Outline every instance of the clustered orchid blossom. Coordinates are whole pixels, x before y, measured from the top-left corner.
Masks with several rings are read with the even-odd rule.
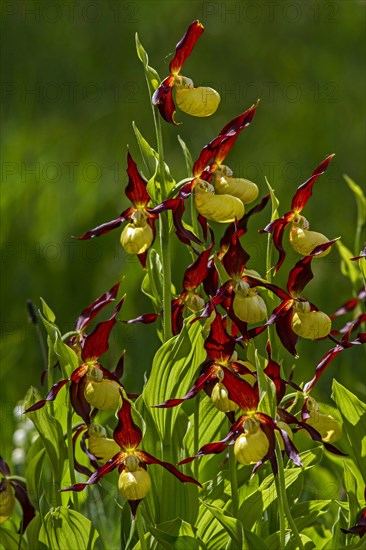
[[[128,501],[132,511],[133,515],[135,515],[137,507],[141,501],[147,494],[151,487],[151,479],[147,469],[147,465],[156,464],[162,466],[176,477],[183,482],[190,482],[200,486],[198,481],[182,473],[170,463],[159,460],[150,454],[138,448],[142,440],[142,433],[140,428],[134,423],[131,412],[131,404],[121,390],[122,405],[118,412],[118,423],[114,431],[113,436],[114,441],[121,450],[117,451],[106,463],[98,468],[85,483],[79,483],[61,490],[66,491],[72,490],[77,491],[83,490],[87,486],[97,483],[103,476],[117,468],[119,472],[118,488],[121,493]],[[108,449],[108,455],[112,451]]]
[[[0,524],[1,524],[8,520],[13,514],[16,504],[16,499],[21,504],[23,514],[20,528],[20,532],[24,533],[28,525],[35,515],[35,510],[28,497],[26,485],[21,479],[12,477],[9,467],[5,461],[0,455],[0,472],[1,476],[0,483]]]
[[[128,151],[127,158],[127,172],[129,180],[125,192],[126,197],[132,202],[133,206],[127,209],[117,218],[94,228],[88,231],[78,238],[80,240],[85,240],[100,236],[120,226],[124,221],[129,220],[129,222],[123,229],[120,239],[121,245],[128,254],[136,254],[143,267],[146,267],[146,260],[147,250],[152,246],[155,236],[155,220],[158,216],[152,212],[147,206],[151,200],[147,190],[147,182],[138,171],[136,164]]]
[[[185,77],[180,74],[183,65],[191,53],[195,44],[200,36],[204,31],[203,25],[198,21],[194,21],[189,27],[185,34],[177,45],[175,55],[169,65],[170,75],[162,81],[152,97],[152,101],[153,105],[157,105],[162,116],[169,123],[176,124],[174,118],[174,114],[176,110],[175,103],[180,110],[190,115],[200,117],[206,117],[212,115],[217,109],[220,102],[220,95],[213,89],[209,87],[201,87],[195,88],[191,79]],[[175,93],[175,102],[173,98],[173,89]]]

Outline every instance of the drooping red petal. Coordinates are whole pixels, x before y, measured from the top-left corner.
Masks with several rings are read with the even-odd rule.
[[[325,172],[334,154],[327,157],[314,171],[309,179],[299,186],[292,200],[291,206],[291,210],[297,213],[301,212],[304,207],[308,201],[312,194],[312,188],[317,178]]]
[[[85,240],[100,236],[104,234],[109,232],[118,227],[125,221],[129,219],[132,214],[135,210],[132,206],[122,213],[119,217],[115,219],[98,226],[88,231],[79,237],[72,237],[79,240]]]
[[[102,295],[86,308],[82,312],[78,318],[75,327],[77,331],[82,331],[88,326],[92,319],[96,316],[98,312],[111,302],[115,300],[116,298],[121,281],[120,281],[115,285],[108,291]]]
[[[305,384],[303,391],[308,394],[312,389],[321,375],[325,369],[334,358],[344,349],[342,345],[337,345],[337,346],[328,351],[327,353],[317,365],[315,369],[315,373],[313,378]]]
[[[275,323],[277,333],[281,341],[284,346],[290,353],[296,357],[298,356],[296,349],[296,344],[298,340],[298,336],[294,333],[291,326],[292,316],[293,316],[292,301],[288,300],[283,302],[274,310],[267,323],[269,325]]]
[[[105,464],[99,467],[91,476],[85,483],[77,483],[69,487],[59,490],[62,492],[73,490],[78,492],[82,490],[87,486],[97,483],[103,476],[112,471],[120,465],[123,461],[126,455],[124,452],[119,452],[111,459]]]
[[[223,362],[228,361],[231,357],[235,348],[235,340],[229,335],[225,329],[221,314],[217,312],[215,318],[211,324],[209,335],[204,344],[205,350],[212,361]]]
[[[54,401],[57,396],[59,392],[63,387],[63,386],[69,382],[69,379],[64,379],[54,384],[46,396],[45,399],[39,401],[24,411],[26,413],[32,412],[37,410],[43,407],[46,403],[50,401]]]
[[[117,444],[124,450],[129,451],[137,448],[142,438],[142,430],[133,422],[131,411],[131,403],[122,396],[122,406],[118,412],[118,423],[114,431],[113,437]]]
[[[169,76],[160,83],[159,87],[155,91],[152,97],[152,104],[157,106],[161,115],[165,121],[172,124],[177,125],[174,119],[174,115],[176,108],[173,99],[174,76]]]
[[[168,210],[172,210],[173,218],[173,222],[175,226],[177,235],[180,240],[185,244],[190,245],[191,241],[201,245],[201,241],[189,230],[184,227],[183,220],[183,216],[185,208],[184,205],[184,199],[178,198],[168,199],[164,201],[153,209],[149,209],[149,213],[158,214]]]
[[[131,155],[128,150],[127,159],[127,172],[129,179],[127,187],[125,189],[125,194],[128,199],[133,203],[136,208],[141,207],[146,207],[150,200],[150,197],[147,191],[147,182],[141,175],[138,171],[137,166]]]
[[[14,489],[16,498],[20,504],[22,508],[23,513],[20,533],[24,533],[27,527],[31,521],[35,516],[35,510],[28,497],[26,485],[22,481],[18,480],[14,481],[12,479],[11,484]]]
[[[149,324],[155,322],[158,317],[160,317],[160,315],[159,314],[151,313],[146,313],[148,314],[143,314],[133,319],[127,320],[128,321],[123,321],[123,323],[128,324],[138,324],[142,323],[145,324]]]
[[[90,470],[90,469],[83,465],[78,462],[75,455],[75,449],[79,436],[84,433],[84,436],[87,429],[88,429],[87,425],[83,425],[78,427],[78,428],[73,435],[72,441],[73,447],[74,462],[74,466],[76,471],[89,477],[94,473]]]
[[[296,297],[300,295],[305,287],[313,278],[313,274],[311,268],[311,264],[312,256],[310,255],[299,260],[291,270],[289,274],[287,285],[287,290],[291,296]]]
[[[177,75],[188,57],[189,57],[192,51],[194,46],[198,39],[204,31],[203,25],[197,20],[191,23],[191,24],[182,38],[176,46],[176,52],[174,57],[171,61],[169,65],[169,70],[172,75]]]
[[[126,350],[123,350],[123,351],[117,364],[112,374],[119,380],[122,378],[124,370],[124,362]]]
[[[259,401],[258,388],[254,388],[247,382],[226,368],[223,368],[224,375],[223,382],[228,392],[229,399],[237,404],[242,410],[247,412],[252,411],[256,411]]]
[[[182,482],[190,482],[202,487],[200,483],[192,477],[184,474],[178,470],[175,466],[168,462],[161,461],[155,457],[144,451],[138,450],[135,454],[146,464],[157,464],[163,467],[171,473],[178,479]]]
[[[266,348],[268,359],[268,363],[264,371],[267,376],[271,379],[274,384],[276,388],[276,395],[277,405],[281,402],[286,390],[286,385],[285,381],[281,377],[281,370],[280,366],[277,362],[272,359],[270,342],[268,341]]]
[[[87,380],[84,374],[78,381],[72,381],[70,385],[70,400],[74,410],[83,420],[88,426],[91,421],[91,405],[86,401],[84,393],[85,388]]]
[[[224,136],[219,135],[209,142],[202,150],[198,158],[194,164],[192,171],[195,178],[202,177],[203,173],[208,166],[214,159],[218,149],[220,145],[224,138]]]
[[[170,408],[179,405],[184,401],[192,398],[198,394],[204,388],[205,384],[211,380],[216,379],[217,373],[217,367],[211,364],[199,377],[194,384],[186,394],[181,398],[175,398],[169,399],[164,402],[160,404],[154,405],[154,407],[159,408]]]
[[[200,253],[196,260],[191,264],[187,268],[184,274],[183,285],[184,290],[188,291],[191,290],[195,290],[204,280],[208,275],[208,261],[214,244],[213,240],[211,244],[207,249]]]
[[[352,261],[356,261],[362,258],[366,258],[366,244],[360,253],[361,254],[355,257],[349,259]]]
[[[116,322],[116,317],[123,304],[125,297],[125,295],[118,303],[115,308],[112,315],[109,319],[98,324],[94,330],[86,337],[83,346],[81,355],[83,360],[85,361],[93,359],[96,360],[106,352],[108,348],[108,340],[112,329]]]
[[[250,258],[249,254],[245,251],[241,244],[236,232],[233,233],[233,234],[228,248],[222,259],[222,262],[227,272],[232,278],[237,276],[241,276],[245,268],[246,264]]]
[[[294,216],[293,212],[288,212],[281,218],[279,218],[268,224],[264,229],[259,231],[259,233],[271,233],[274,245],[279,254],[279,258],[275,267],[275,274],[279,270],[283,263],[286,255],[282,244],[284,232],[287,226],[292,220]]]
[[[219,276],[218,271],[216,267],[214,258],[208,261],[207,270],[207,275],[203,282],[203,287],[207,295],[207,296],[211,297],[215,295],[218,289],[219,281]]]
[[[362,299],[363,301],[366,297],[366,289],[362,288],[357,297],[349,300],[342,305],[334,314],[330,315],[331,319],[341,316],[348,312],[353,310]]]
[[[341,531],[346,534],[348,533],[359,536],[361,539],[366,533],[366,508],[364,508],[361,513],[358,519],[357,524],[349,529],[347,529],[341,528]]]
[[[4,460],[2,456],[0,456],[0,473],[1,473],[6,477],[10,476],[11,474],[9,467],[5,460]]]
[[[324,442],[321,437],[320,433],[314,428],[305,422],[299,421],[298,422],[298,426],[300,426],[306,430],[309,434],[313,440],[320,442],[321,442],[328,451],[340,456],[348,456],[347,453],[342,452],[333,445],[329,443]]]

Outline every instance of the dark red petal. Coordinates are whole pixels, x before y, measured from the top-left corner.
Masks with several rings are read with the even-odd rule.
[[[191,264],[187,268],[184,274],[183,285],[184,290],[188,291],[191,290],[195,290],[204,280],[208,275],[208,262],[214,243],[213,241],[209,247],[209,248],[200,253],[196,260]]]
[[[72,381],[70,387],[70,400],[73,407],[75,411],[83,420],[86,424],[90,424],[90,420],[91,406],[86,400],[84,394],[85,386],[87,382],[86,377],[82,376],[77,382]]]
[[[215,295],[218,289],[219,281],[219,275],[218,271],[216,267],[214,257],[208,263],[207,268],[208,270],[207,275],[203,282],[203,287],[208,297],[210,297]]]
[[[176,298],[178,299],[173,300],[171,304],[171,312],[172,328],[172,332],[174,336],[180,333],[183,327],[183,314],[185,306],[181,298]]]
[[[223,164],[222,163],[233,146],[238,136],[242,130],[249,126],[253,119],[255,114],[258,103],[253,105],[247,110],[243,113],[233,119],[228,123],[224,127],[220,132],[219,136],[224,136],[215,153],[215,162],[219,164]]]
[[[302,210],[308,201],[312,194],[312,188],[314,184],[318,177],[324,173],[327,168],[329,163],[335,154],[332,154],[325,159],[314,171],[309,179],[301,185],[298,188],[292,200],[291,206],[291,210],[298,213]]]
[[[296,344],[298,340],[298,336],[293,332],[291,325],[292,318],[293,314],[292,305],[289,301],[288,303],[283,303],[275,309],[270,318],[267,324],[271,324],[275,322],[276,326],[276,330],[279,337],[281,341],[284,346],[290,353],[296,357],[298,356],[296,349]]]
[[[225,137],[220,135],[211,140],[202,150],[196,162],[194,163],[192,171],[195,178],[201,177],[204,171],[210,163],[214,159],[218,149],[220,145],[224,138]]]
[[[284,232],[287,226],[292,220],[294,216],[293,212],[288,212],[281,218],[275,220],[269,224],[262,230],[259,231],[259,233],[264,233],[264,232],[272,234],[273,243],[275,247],[279,254],[279,258],[275,267],[275,273],[279,270],[284,261],[286,255],[282,244]]]
[[[220,252],[218,256],[221,260],[230,243],[233,235],[236,232],[239,238],[247,232],[247,228],[248,222],[251,216],[262,211],[267,204],[270,198],[270,195],[266,195],[259,204],[254,207],[250,210],[237,222],[232,222],[227,228],[223,236],[220,241]]]
[[[286,389],[286,385],[285,381],[281,377],[281,367],[277,362],[272,359],[270,342],[268,341],[266,348],[268,359],[268,363],[264,371],[266,375],[270,378],[275,385],[276,389],[277,404],[279,404],[283,397],[285,393]]]
[[[119,360],[112,374],[119,380],[122,378],[124,370],[124,361],[126,350],[124,350],[121,355]]]
[[[119,217],[115,219],[98,226],[88,231],[79,237],[73,237],[76,239],[81,240],[85,240],[100,236],[104,234],[109,232],[118,227],[125,221],[130,218],[131,214],[136,210],[134,208],[130,207],[122,213]]]
[[[94,484],[98,482],[103,476],[112,471],[122,463],[125,457],[125,452],[119,452],[111,459],[105,464],[98,468],[91,476],[86,483],[78,483],[66,488],[59,490],[63,492],[72,490],[77,492],[83,490],[86,486]]]
[[[204,344],[205,350],[212,361],[223,362],[228,361],[231,357],[235,348],[235,340],[229,335],[225,329],[221,314],[217,313],[216,314],[215,318],[211,324],[209,335]]]
[[[211,365],[206,371],[201,374],[192,387],[182,398],[176,398],[170,399],[160,404],[153,406],[159,408],[170,408],[181,404],[184,400],[190,399],[197,395],[204,387],[207,382],[211,380],[216,379],[217,373],[217,366]]]
[[[270,432],[263,427],[267,426],[272,432],[273,435],[275,430],[280,432],[283,440],[286,453],[294,464],[301,467],[302,465],[299,455],[297,450],[286,431],[279,428],[277,424],[272,418],[267,415],[263,413],[257,413],[256,418],[261,421],[262,429],[266,432],[267,438]],[[274,451],[274,444],[273,449]]]
[[[115,308],[112,315],[109,319],[98,324],[94,330],[86,337],[82,349],[82,359],[85,361],[93,359],[96,360],[106,352],[108,348],[108,340],[112,329],[116,322],[116,317],[123,304],[125,297],[123,297],[118,303]]]
[[[111,302],[115,300],[116,298],[121,281],[120,281],[115,285],[108,291],[95,300],[92,304],[82,311],[81,315],[77,318],[76,327],[75,327],[77,331],[82,331],[88,326],[92,319],[96,316],[98,312]]]
[[[114,439],[122,449],[129,450],[137,448],[142,438],[142,430],[133,422],[131,411],[131,404],[128,400],[124,398],[121,391],[122,401],[122,406],[118,412],[118,418],[119,420],[113,435]]]
[[[305,422],[300,421],[299,420],[298,425],[305,429],[309,434],[313,440],[320,442],[321,442],[328,451],[340,456],[348,456],[347,454],[341,451],[334,446],[329,443],[324,442],[321,437],[320,433],[314,428]]]
[[[360,255],[357,256],[349,259],[351,259],[351,261],[356,261],[362,258],[365,258],[366,256],[366,245],[365,245],[360,254]]]
[[[177,75],[186,60],[190,55],[194,46],[198,39],[204,31],[203,25],[197,20],[189,26],[186,32],[182,38],[176,46],[176,52],[174,57],[171,61],[169,65],[169,70],[172,75]]]
[[[169,123],[173,124],[177,124],[174,119],[174,115],[176,108],[173,99],[174,76],[169,76],[160,83],[159,87],[155,91],[152,97],[152,104],[158,106],[159,111],[162,117]]]
[[[28,497],[27,493],[27,489],[25,483],[18,481],[11,481],[11,485],[12,485],[15,491],[15,496],[19,502],[22,508],[23,514],[20,533],[24,533],[28,525],[35,516],[35,510]]]
[[[135,453],[145,464],[157,464],[163,467],[171,473],[182,482],[190,482],[202,487],[200,483],[192,477],[184,474],[178,470],[175,466],[168,462],[161,461],[148,453],[140,450]]]
[[[133,319],[127,320],[128,321],[123,321],[123,323],[128,324],[138,324],[142,323],[145,324],[149,324],[155,322],[158,317],[160,317],[160,315],[159,314],[151,313],[146,313],[148,314],[143,314]]]
[[[128,199],[133,203],[135,207],[146,207],[150,200],[150,197],[147,191],[147,181],[142,177],[138,171],[137,166],[131,155],[128,150],[127,159],[127,172],[129,179],[127,187],[125,189],[125,194]]]
[[[64,385],[69,382],[69,379],[65,379],[60,381],[53,385],[51,389],[46,396],[45,399],[39,401],[24,411],[26,413],[32,412],[37,410],[43,407],[46,403],[50,401],[54,401],[57,396],[57,395]]]
[[[79,437],[84,431],[84,435],[85,435],[85,431],[88,429],[87,425],[82,425],[76,430],[73,436],[72,440],[73,448],[74,462],[74,466],[76,471],[89,477],[94,473],[90,470],[90,469],[83,465],[78,462],[75,455],[75,448]]]
[[[246,264],[250,258],[249,254],[245,251],[241,244],[235,231],[233,234],[228,248],[222,259],[222,262],[228,274],[232,277],[241,276],[245,268]]]
[[[291,270],[289,274],[287,285],[287,289],[290,295],[294,297],[300,295],[302,291],[305,287],[313,278],[313,274],[311,268],[312,254],[299,260]]]
[[[366,297],[366,289],[362,288],[357,297],[349,300],[342,305],[334,314],[330,315],[332,319],[336,317],[341,316],[348,312],[353,310],[362,299],[363,301]]]
[[[312,389],[321,375],[325,369],[334,358],[344,349],[342,345],[337,345],[337,346],[328,351],[327,353],[318,364],[315,369],[314,377],[310,381],[306,383],[303,391],[308,394]]]
[[[258,390],[254,389],[250,384],[232,372],[228,369],[224,367],[223,369],[224,375],[223,382],[228,392],[229,399],[237,404],[243,411],[256,411],[259,401],[259,397]]]

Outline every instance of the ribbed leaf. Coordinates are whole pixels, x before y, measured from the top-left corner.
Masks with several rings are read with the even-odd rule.
[[[96,540],[99,536],[92,524],[91,521],[78,512],[69,509],[65,507],[60,507],[51,510],[45,517],[40,532],[40,541],[45,544],[52,550],[63,550],[67,549],[80,550],[92,550]]]
[[[6,550],[27,550],[27,546],[22,536],[0,525],[0,542]]]

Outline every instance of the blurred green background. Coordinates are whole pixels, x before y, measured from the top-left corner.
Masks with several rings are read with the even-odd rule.
[[[318,181],[304,213],[313,229],[332,237],[342,236],[343,243],[353,251],[356,214],[355,200],[341,176],[346,172],[364,188],[365,118],[364,28],[366,3],[355,1],[204,2],[186,1],[14,0],[1,2],[2,47],[2,268],[1,368],[2,440],[8,460],[13,426],[12,410],[32,383],[40,388],[40,376],[44,367],[35,329],[28,319],[25,300],[32,299],[38,306],[41,295],[53,309],[63,331],[71,330],[79,312],[124,275],[122,289],[128,296],[120,317],[130,318],[153,309],[139,289],[144,274],[138,262],[124,253],[119,244],[119,229],[92,241],[78,242],[70,238],[118,215],[128,205],[124,193],[127,143],[141,168],[142,164],[131,126],[133,120],[147,140],[155,146],[151,112],[142,67],[135,54],[134,36],[136,31],[161,77],[167,76],[169,56],[191,22],[199,18],[206,28],[182,72],[198,85],[212,85],[223,97],[218,113],[208,119],[194,119],[178,112],[176,118],[184,124],[177,128],[163,124],[166,159],[176,180],[186,177],[185,164],[176,136],[180,133],[195,159],[202,147],[231,119],[260,98],[261,102],[252,125],[241,135],[227,160],[237,176],[255,180],[264,196],[266,175],[281,201],[281,214],[288,210],[294,190],[330,152],[336,154],[327,173]],[[127,349],[125,381],[128,391],[138,391],[158,345],[154,325],[127,327],[119,323],[103,363],[113,366],[123,348]],[[308,298],[329,314],[351,296],[351,286],[340,272],[338,252],[334,251],[314,268],[316,277],[306,290]],[[364,391],[362,350],[352,349],[335,359],[313,396],[328,400],[333,375],[358,394]],[[256,234],[269,220],[269,209],[252,220],[244,244],[253,259],[248,266],[264,272],[266,237]],[[329,347],[329,342],[301,343],[297,381],[309,379],[317,362]],[[179,292],[183,271],[190,257],[173,235],[172,248],[175,284]],[[296,259],[293,255],[277,277],[280,284],[285,284],[289,266]],[[289,367],[295,362],[285,351],[285,362]]]

